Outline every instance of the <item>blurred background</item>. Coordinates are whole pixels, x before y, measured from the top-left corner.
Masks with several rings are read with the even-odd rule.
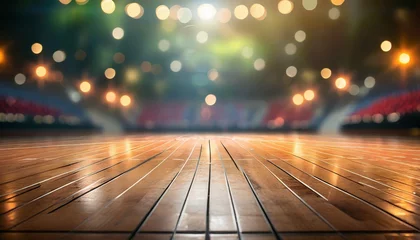
[[[303,131],[329,134],[344,132],[352,133],[371,132],[420,135],[420,1],[414,0],[189,0],[43,0],[2,1],[0,37],[0,124],[2,133],[31,132],[100,132],[113,133],[159,131]]]

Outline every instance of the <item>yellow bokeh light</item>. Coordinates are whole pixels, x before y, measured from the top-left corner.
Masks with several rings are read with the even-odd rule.
[[[104,13],[108,14],[112,14],[114,12],[116,7],[114,1],[112,0],[102,0],[101,4],[101,8]]]
[[[307,90],[304,92],[304,96],[305,100],[310,101],[311,101],[315,98],[315,94],[313,90]]]
[[[232,15],[230,10],[226,8],[222,8],[222,10],[221,8],[217,14],[217,19],[222,23],[228,23],[231,19],[231,17]]]
[[[209,106],[213,106],[217,101],[217,99],[215,95],[214,94],[211,94],[207,95],[205,99],[205,103]]]
[[[290,0],[281,0],[278,4],[278,9],[280,13],[284,14],[288,14],[292,12],[294,7],[293,1],[292,3]]]
[[[61,3],[65,5],[69,4],[72,0],[59,0],[60,2]]]
[[[409,63],[411,59],[409,54],[405,53],[401,53],[399,56],[399,61],[401,64],[405,64],[404,65]]]
[[[126,107],[130,105],[131,103],[131,99],[128,95],[124,95],[120,98],[120,102],[122,106]]]
[[[80,85],[80,87],[79,85],[81,91],[84,93],[86,93],[90,92],[91,88],[91,84],[89,82],[85,81],[83,81]]]
[[[321,74],[322,78],[327,79],[331,77],[332,73],[332,71],[328,68],[324,68],[321,70]]]
[[[110,103],[114,103],[116,99],[116,94],[114,92],[110,91],[108,93],[107,91],[106,97],[106,101]]]
[[[342,77],[338,77],[340,78],[337,78],[335,82],[335,86],[339,89],[344,89],[347,85],[347,80]]]
[[[47,71],[46,67],[42,66],[38,66],[35,71],[35,72],[37,76],[42,78],[46,76],[47,75]]]
[[[140,4],[136,3],[131,3],[126,5],[125,11],[128,16],[135,19],[138,19],[142,17],[144,13],[144,9],[143,8]]]
[[[296,94],[292,97],[294,98],[292,99],[294,104],[299,106],[299,105],[303,104],[304,100],[304,97],[300,94]]]
[[[5,54],[3,49],[0,49],[0,64],[4,63],[6,59]]]
[[[266,11],[264,7],[260,4],[253,4],[250,9],[250,12],[253,17],[257,19],[259,19],[263,17]]]
[[[42,52],[43,48],[43,46],[39,43],[34,43],[31,47],[32,52],[35,54],[40,54]]]
[[[392,43],[390,41],[386,40],[382,42],[380,48],[381,46],[381,50],[384,52],[389,52],[392,48]]]
[[[342,5],[345,1],[346,0],[331,0],[331,3],[334,5],[338,6]]]
[[[237,19],[242,20],[246,18],[247,17],[249,13],[248,8],[244,5],[238,5],[234,10],[234,14]]]
[[[159,20],[165,20],[169,18],[170,14],[170,10],[167,6],[163,5],[161,5],[156,8],[156,15]]]
[[[116,72],[115,69],[111,68],[109,68],[105,70],[105,74],[104,72],[106,78],[108,79],[112,79],[116,76]]]

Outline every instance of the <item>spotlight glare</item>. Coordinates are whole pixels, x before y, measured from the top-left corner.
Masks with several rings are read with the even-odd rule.
[[[339,89],[344,89],[347,85],[347,80],[342,77],[338,77],[340,78],[337,78],[335,82],[335,86]]]
[[[399,56],[399,61],[400,63],[405,65],[409,63],[410,61],[410,55],[406,53],[401,53]]]

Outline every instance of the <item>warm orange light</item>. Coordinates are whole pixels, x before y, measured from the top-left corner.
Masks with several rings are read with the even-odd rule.
[[[47,69],[43,66],[38,66],[35,71],[35,72],[38,77],[42,77],[41,78],[46,76],[47,74]]]
[[[122,106],[127,107],[131,104],[131,99],[128,95],[124,95],[120,98],[120,102]]]
[[[106,94],[106,98],[107,102],[112,103],[114,103],[116,99],[116,94],[114,92],[110,91]]]
[[[39,43],[34,43],[31,47],[32,52],[35,54],[40,54],[42,52],[43,48],[43,46]]]
[[[284,14],[288,14],[293,11],[294,6],[293,2],[292,2],[289,0],[281,0],[278,4],[278,9],[280,13]]]
[[[311,101],[315,98],[315,94],[313,90],[308,90],[304,92],[304,96],[305,100],[310,101]]]
[[[336,79],[335,84],[338,89],[343,89],[347,86],[347,82],[346,79],[345,79],[341,77],[340,77]]]
[[[5,61],[5,55],[3,50],[1,48],[0,51],[0,64],[4,63]]]
[[[322,78],[327,79],[331,77],[332,73],[332,72],[329,68],[325,68],[321,70],[321,74]]]
[[[409,63],[410,61],[410,55],[406,53],[401,53],[399,56],[399,61],[401,64],[405,64],[404,65]]]
[[[337,6],[338,6],[342,5],[345,1],[346,0],[331,0],[331,3]]]
[[[294,98],[292,99],[294,104],[299,106],[299,105],[303,104],[304,100],[304,97],[300,94],[296,94],[292,97]]]
[[[89,82],[85,81],[83,81],[80,85],[80,90],[84,93],[88,93],[91,89],[91,84]]]

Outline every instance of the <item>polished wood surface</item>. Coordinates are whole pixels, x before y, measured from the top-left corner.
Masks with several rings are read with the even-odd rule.
[[[0,140],[0,239],[291,239],[420,239],[420,141],[415,139],[343,136],[235,134],[162,135],[95,136]]]

